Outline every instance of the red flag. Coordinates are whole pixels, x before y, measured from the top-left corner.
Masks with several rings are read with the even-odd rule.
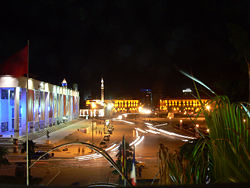
[[[130,176],[131,180],[131,184],[134,186],[136,186],[136,177],[135,162],[135,149],[134,147],[133,156],[132,168]]]
[[[26,45],[23,49],[18,52],[7,59],[0,68],[0,75],[11,75],[15,77],[19,77],[27,73],[28,71],[28,46]]]

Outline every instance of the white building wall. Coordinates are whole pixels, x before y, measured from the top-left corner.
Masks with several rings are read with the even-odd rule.
[[[68,121],[78,118],[79,114],[79,92],[64,88],[40,81],[32,79],[29,79],[29,90],[33,90],[34,94],[33,120],[29,122],[29,132],[37,131],[44,128],[55,125],[62,122],[63,120]],[[14,94],[14,104],[15,105],[11,106],[12,101],[11,100],[11,92],[9,91],[7,100],[1,100],[1,91],[0,94],[0,110],[3,105],[7,106],[6,115],[2,110],[0,113],[0,126],[2,121],[8,121],[8,127],[9,131],[12,131],[14,137],[18,137],[26,133],[26,115],[27,111],[26,102],[26,91],[27,81],[25,77],[15,78],[8,76],[2,76],[0,79],[0,88],[13,88]],[[64,108],[63,93],[66,97],[66,111],[67,109],[66,117],[64,117]],[[73,106],[73,95],[75,98],[77,106]],[[50,119],[49,114],[52,110],[52,116]],[[52,100],[50,100],[50,93],[52,93]],[[76,108],[75,113],[73,112],[73,108]],[[14,124],[12,125],[13,120],[14,120]],[[12,106],[13,108],[13,113],[12,110]]]

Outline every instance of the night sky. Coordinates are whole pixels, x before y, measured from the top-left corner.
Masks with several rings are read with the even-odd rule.
[[[141,95],[140,89],[151,88],[155,97],[180,96],[182,90],[188,87],[193,88],[192,81],[179,73],[178,68],[190,73],[208,85],[219,94],[226,94],[234,100],[247,100],[248,94],[248,83],[247,66],[235,44],[250,41],[250,1],[244,0],[173,1],[164,0],[140,1],[107,1],[65,0],[61,1],[49,0],[32,0],[28,1],[10,1],[0,4],[0,63],[17,51],[25,46],[28,38],[30,42],[30,73],[33,78],[59,85],[64,77],[68,82],[70,88],[74,82],[78,84],[81,98],[83,99],[89,96],[100,98],[100,79],[104,76],[106,98],[114,98],[125,97],[136,98]],[[249,53],[249,45],[242,44]]]

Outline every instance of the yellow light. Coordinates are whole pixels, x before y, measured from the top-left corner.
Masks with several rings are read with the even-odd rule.
[[[209,111],[211,108],[211,106],[210,105],[206,105],[206,109]]]
[[[199,124],[196,124],[197,129],[199,126]]]
[[[108,103],[107,106],[107,107],[110,111],[114,106],[114,104],[112,103]]]
[[[96,104],[94,103],[91,104],[92,108],[96,108]]]
[[[246,119],[243,119],[244,124],[246,121]]]
[[[208,128],[207,130],[206,130],[208,134],[210,130]]]
[[[180,123],[184,122],[182,121],[184,120],[180,120]]]

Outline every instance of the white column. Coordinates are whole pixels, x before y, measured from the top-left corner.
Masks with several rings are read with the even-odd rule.
[[[10,96],[11,98],[10,93],[10,89],[8,89],[8,109],[5,110],[8,110],[8,132],[12,131],[12,107],[10,103],[10,99],[11,101]]]
[[[20,94],[20,88],[18,87],[16,87],[14,91],[15,92],[14,95],[15,93],[14,104],[14,138],[18,138],[19,136],[19,104],[20,96],[19,98]]]
[[[20,121],[21,125],[21,135],[24,135],[22,134],[26,135],[26,112],[27,114],[26,108],[27,110],[26,103],[26,89],[20,89],[21,91],[21,99],[19,99],[19,106],[21,103],[21,123]]]
[[[48,92],[43,93],[45,94],[45,127],[48,127],[49,125],[49,110],[52,110],[51,108],[49,109],[49,101],[50,93]]]

